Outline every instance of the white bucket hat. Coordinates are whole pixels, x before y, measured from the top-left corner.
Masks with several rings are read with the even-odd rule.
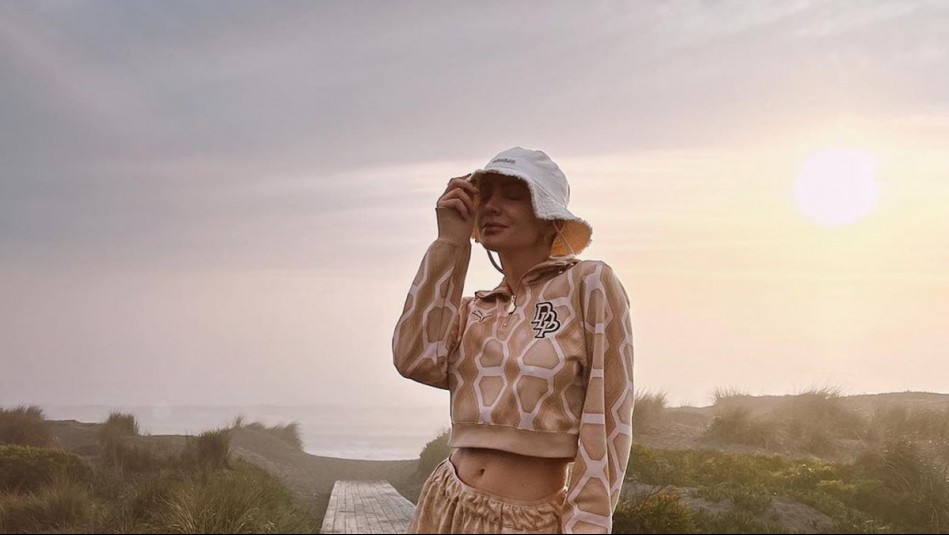
[[[481,174],[496,173],[518,178],[526,182],[531,193],[534,212],[539,219],[550,220],[558,220],[562,222],[551,249],[551,256],[564,256],[578,254],[591,243],[592,227],[588,222],[576,216],[567,209],[569,198],[569,185],[564,174],[544,151],[514,147],[498,154],[483,168],[471,173],[469,180],[475,183]],[[471,237],[480,244],[479,231],[476,224]]]

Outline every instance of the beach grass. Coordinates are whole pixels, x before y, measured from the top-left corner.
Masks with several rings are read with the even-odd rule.
[[[7,444],[0,446],[0,533],[72,532],[117,533],[318,533],[318,527],[293,493],[263,469],[243,461],[231,459],[229,451],[230,428],[210,430],[185,440],[184,448],[176,452],[162,451],[141,440],[134,416],[113,413],[99,430],[100,453],[95,459],[84,459],[73,453],[55,448]],[[37,426],[36,411],[17,411],[17,419],[33,429]],[[23,430],[14,430],[11,436],[27,436]]]

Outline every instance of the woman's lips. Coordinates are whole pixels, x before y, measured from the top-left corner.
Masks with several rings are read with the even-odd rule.
[[[484,232],[496,232],[505,228],[503,225],[491,224],[489,224],[484,226]]]

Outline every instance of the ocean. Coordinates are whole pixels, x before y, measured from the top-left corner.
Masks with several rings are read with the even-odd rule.
[[[383,407],[300,406],[41,406],[49,420],[75,420],[83,422],[104,422],[112,410],[133,414],[138,421],[141,434],[163,435],[168,434],[198,434],[204,431],[230,425],[238,415],[244,416],[245,424],[256,421],[266,425],[298,422],[305,451],[315,455],[352,459],[391,460],[417,459],[422,447],[451,425],[447,406]]]

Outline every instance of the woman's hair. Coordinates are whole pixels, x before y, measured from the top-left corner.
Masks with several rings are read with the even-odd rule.
[[[562,224],[562,220],[551,220],[552,222],[551,226],[554,230],[548,238],[547,243],[550,248],[552,248],[558,234],[558,231]]]

